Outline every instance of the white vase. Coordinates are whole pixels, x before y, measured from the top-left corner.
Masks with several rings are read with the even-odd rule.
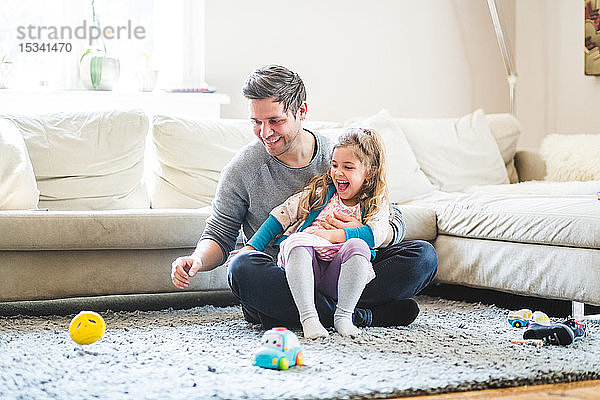
[[[79,76],[84,87],[88,89],[99,90],[113,90],[118,82],[120,74],[120,64],[119,59],[96,53],[88,53],[83,56],[80,62],[79,69]]]
[[[136,74],[138,90],[145,92],[150,92],[154,90],[156,86],[158,75],[158,70],[151,70],[146,70],[140,71]]]

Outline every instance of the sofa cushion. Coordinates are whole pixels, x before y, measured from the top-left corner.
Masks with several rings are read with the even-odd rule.
[[[432,209],[413,205],[404,204],[398,206],[400,209],[406,225],[406,233],[403,240],[434,240],[437,235],[436,214]]]
[[[420,166],[432,183],[447,192],[460,191],[472,185],[485,184],[500,184],[509,182],[505,166],[497,144],[490,131],[489,124],[482,110],[476,111],[460,118],[420,119],[414,119],[396,118],[397,123],[402,129],[413,151]]]
[[[546,175],[546,166],[544,161],[538,151],[533,150],[521,149],[516,152],[514,162],[515,167],[517,171],[519,182],[534,181],[543,180]]]
[[[516,183],[519,179],[514,161],[516,152],[517,144],[520,134],[520,127],[518,122],[514,116],[507,113],[501,113],[497,114],[487,114],[486,117],[490,126],[490,130],[497,144],[506,168],[510,183]]]
[[[152,208],[196,208],[211,205],[222,169],[244,145],[255,139],[250,119],[221,119],[217,120],[176,118],[158,115],[153,118],[153,149],[155,156],[154,162],[147,167],[151,172],[149,178],[149,190]],[[305,121],[302,126],[310,130],[332,129],[341,126],[341,123],[326,121]]]
[[[31,162],[22,135],[10,121],[0,118],[0,210],[17,209],[28,209],[37,208],[39,197],[39,193]]]
[[[563,194],[559,188],[555,193],[544,189],[544,182],[538,182],[537,185],[524,185],[521,193],[512,185],[506,185],[506,192],[481,190],[470,193],[452,193],[429,198],[427,206],[436,211],[439,234],[471,238],[499,240],[514,242],[590,248],[600,248],[600,215],[598,208],[597,186],[589,185],[574,188],[572,193],[587,193],[585,194]],[[542,187],[535,192],[535,186]],[[425,200],[418,205],[425,206]]]
[[[375,130],[381,135],[384,142],[387,159],[387,179],[391,201],[399,203],[424,196],[436,189],[422,171],[401,127],[388,111],[383,110],[368,118],[357,118],[346,120],[344,127],[354,127],[371,128]],[[344,129],[340,129],[336,132],[339,134]]]
[[[156,163],[150,167],[151,173],[149,184],[151,203],[152,208],[196,208],[210,205],[214,197],[221,170],[233,157],[237,151],[254,138],[249,120],[199,120],[179,118],[158,115],[153,118],[153,141]]]
[[[600,134],[576,134],[568,135],[552,134],[544,138],[540,148],[540,153],[546,165],[547,174],[544,180],[553,181],[571,181],[575,180],[579,181],[600,180]]]
[[[8,116],[15,124],[25,139],[41,194],[39,207],[54,210],[87,210],[147,208],[149,204],[147,193],[142,183],[145,140],[148,129],[148,119],[142,111],[105,111],[101,112],[60,113],[34,116]]]
[[[0,235],[0,250],[86,250],[119,249],[143,249],[194,248],[204,228],[205,221],[209,214],[209,209],[190,210],[174,209],[152,210],[141,210],[72,211],[0,211],[0,232],[10,232],[10,235]]]

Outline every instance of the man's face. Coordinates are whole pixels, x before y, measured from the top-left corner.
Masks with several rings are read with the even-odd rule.
[[[306,112],[306,104],[303,105],[294,116],[291,111],[285,112],[283,103],[276,102],[271,99],[249,99],[250,118],[253,124],[254,133],[263,144],[268,153],[273,156],[277,157],[295,149],[296,141],[302,130],[301,122]]]

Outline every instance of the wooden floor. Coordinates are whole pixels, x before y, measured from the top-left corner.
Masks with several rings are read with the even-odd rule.
[[[529,386],[501,389],[497,389],[435,395],[412,397],[405,397],[401,400],[411,399],[416,400],[447,400],[466,399],[470,400],[477,399],[527,400],[538,400],[557,399],[557,398],[569,400],[591,400],[600,399],[600,380],[593,380],[580,382],[555,384]]]

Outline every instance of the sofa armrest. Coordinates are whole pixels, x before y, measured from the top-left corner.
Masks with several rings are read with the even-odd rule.
[[[437,236],[437,220],[435,211],[431,209],[419,206],[411,205],[399,205],[404,220],[406,224],[406,234],[403,240],[434,240]]]
[[[531,150],[518,150],[515,155],[515,164],[520,182],[536,180],[543,180],[546,175],[546,165],[539,152]]]

